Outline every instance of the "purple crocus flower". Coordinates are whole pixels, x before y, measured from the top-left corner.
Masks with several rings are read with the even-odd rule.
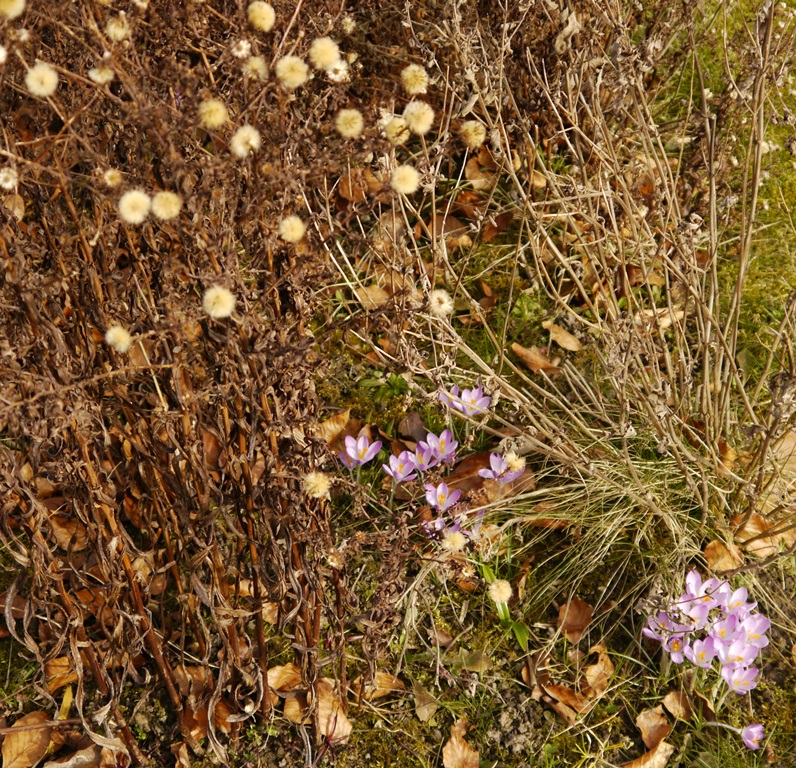
[[[673,634],[678,633],[682,635],[690,627],[675,622],[667,612],[663,611],[659,611],[654,617],[650,616],[647,620],[647,626],[642,631],[643,635],[663,643]]]
[[[398,456],[392,455],[389,458],[389,466],[384,464],[383,469],[386,474],[393,478],[396,485],[416,478],[417,476],[414,455],[407,450],[401,452]]]
[[[425,484],[426,492],[426,499],[429,505],[438,509],[443,512],[455,505],[462,493],[459,489],[450,492],[446,483],[442,482],[437,486],[430,484]]]
[[[437,458],[429,445],[423,441],[420,441],[417,446],[413,460],[416,468],[419,472],[423,472],[435,466],[438,462]]]
[[[491,402],[491,398],[484,395],[482,386],[471,390],[465,389],[461,392],[460,401],[458,404],[452,401],[452,405],[467,416],[472,416],[486,412]]]
[[[376,441],[371,444],[367,436],[363,435],[357,438],[348,435],[345,439],[345,455],[351,459],[354,466],[360,466],[372,460],[378,453],[382,445],[382,441]],[[348,466],[341,452],[341,460]]]
[[[453,440],[453,436],[448,428],[441,433],[439,437],[432,433],[428,433],[427,437],[425,442],[421,441],[419,445],[426,449],[430,450],[434,458],[439,462],[448,463],[453,460],[458,443],[457,441]]]
[[[726,618],[713,624],[709,631],[717,645],[728,645],[738,639],[741,633],[737,616],[733,614],[729,614]]]
[[[450,392],[440,392],[438,395],[439,400],[445,405],[449,407],[453,407],[460,410],[460,389],[457,385],[453,385]]]
[[[748,667],[753,663],[759,651],[757,647],[747,643],[745,638],[739,639],[728,645],[719,645],[718,650],[718,655],[720,660],[725,667]]]
[[[740,666],[732,668],[726,666],[721,668],[721,675],[730,688],[737,693],[742,695],[756,687],[755,679],[757,678],[759,671],[756,667],[742,667]]]
[[[742,621],[740,627],[746,634],[746,642],[751,645],[755,646],[759,649],[765,647],[769,644],[769,640],[765,634],[770,627],[771,623],[768,618],[760,614],[753,614]]]
[[[761,743],[765,737],[764,727],[760,723],[755,723],[749,725],[742,729],[741,734],[742,740],[746,747],[753,750],[757,750],[761,747]]]
[[[685,650],[688,646],[688,639],[682,634],[678,633],[668,638],[663,646],[669,653],[672,661],[677,664],[681,664],[684,660]]]
[[[687,659],[695,665],[705,669],[710,668],[717,653],[714,641],[710,636],[703,639],[694,641],[693,645],[687,646],[684,650],[684,654]]]
[[[509,471],[510,465],[508,461],[501,455],[494,452],[490,454],[490,469],[482,469],[477,472],[482,477],[495,480],[502,484],[510,482],[521,476],[525,472],[525,467],[520,468],[519,470]]]

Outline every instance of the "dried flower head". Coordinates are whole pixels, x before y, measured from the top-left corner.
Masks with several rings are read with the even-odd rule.
[[[425,68],[416,64],[410,64],[401,71],[401,79],[403,87],[407,94],[412,95],[426,94],[429,78]]]
[[[88,73],[89,78],[95,83],[101,85],[107,84],[113,80],[115,76],[114,70],[104,65],[100,65],[90,69]]]
[[[122,354],[128,352],[132,344],[132,336],[125,328],[117,324],[108,328],[105,334],[105,342],[117,352]]]
[[[341,58],[336,62],[326,69],[326,75],[331,82],[338,83],[347,82],[349,78],[349,65],[347,61]]]
[[[274,27],[276,17],[274,9],[268,2],[264,2],[256,0],[248,5],[247,12],[248,21],[251,26],[259,31],[268,32]]]
[[[405,144],[408,140],[410,136],[410,131],[406,121],[403,117],[397,116],[389,120],[384,127],[384,132],[388,140],[395,146],[399,146]]]
[[[403,116],[410,131],[418,135],[424,135],[431,129],[434,119],[434,111],[432,107],[425,102],[415,100],[406,105],[403,112]]]
[[[105,31],[109,39],[115,42],[121,42],[128,38],[130,34],[130,28],[125,15],[122,11],[117,17],[113,17],[107,21]]]
[[[110,188],[116,188],[123,182],[123,174],[117,169],[112,168],[104,171],[102,175],[103,182]]]
[[[356,22],[353,16],[346,14],[341,21],[341,27],[344,33],[348,35],[352,34],[356,28]]]
[[[152,212],[157,219],[162,220],[168,220],[176,218],[179,214],[182,207],[182,200],[180,196],[172,192],[166,191],[160,191],[152,198]]]
[[[473,150],[477,149],[485,142],[487,134],[485,126],[480,121],[474,120],[468,120],[461,124],[459,131],[460,136],[468,149]]]
[[[488,589],[488,595],[496,604],[505,604],[510,600],[513,594],[513,590],[509,581],[498,579],[491,583]]]
[[[447,531],[444,535],[440,543],[443,550],[452,553],[461,551],[467,545],[467,539],[465,535],[459,531]]]
[[[259,150],[261,146],[261,137],[259,131],[252,126],[247,124],[239,128],[233,135],[230,140],[230,149],[235,156],[242,159]]]
[[[0,0],[0,16],[4,16],[8,19],[14,19],[21,15],[24,12],[26,4],[26,0]]]
[[[420,174],[413,166],[407,165],[401,165],[396,168],[391,176],[390,185],[392,189],[400,194],[407,195],[412,194],[418,190],[421,178]]]
[[[358,138],[361,134],[364,128],[364,119],[360,111],[355,109],[343,109],[338,112],[335,121],[335,127],[338,133],[344,138],[351,139]]]
[[[429,311],[434,317],[445,318],[449,316],[453,313],[455,307],[453,299],[448,292],[443,289],[435,289],[430,292],[428,298],[429,305],[428,306]]]
[[[229,119],[228,111],[224,103],[220,100],[216,98],[206,98],[199,104],[198,113],[200,121],[205,128],[210,129],[217,129],[224,125]]]
[[[0,169],[0,188],[10,191],[16,188],[18,181],[18,173],[12,168],[7,167]]]
[[[6,63],[7,57],[7,50],[4,46],[0,45],[0,66],[1,66]]]
[[[304,236],[306,232],[306,226],[302,220],[296,215],[289,215],[280,222],[279,229],[279,235],[285,242],[292,243],[299,242]]]
[[[251,56],[243,64],[242,69],[244,76],[263,81],[267,80],[268,74],[268,67],[264,58],[260,56]]]
[[[295,89],[306,83],[310,75],[309,67],[300,57],[293,55],[287,55],[278,60],[275,67],[277,78],[285,89],[291,90]]]
[[[203,307],[205,312],[213,319],[223,319],[229,317],[232,313],[235,307],[236,299],[232,292],[222,286],[214,285],[207,289],[203,298]]]
[[[315,39],[312,43],[309,52],[309,57],[312,64],[317,70],[326,70],[340,60],[340,52],[337,43],[331,38],[327,36]]]
[[[231,53],[236,58],[243,59],[249,57],[251,53],[251,43],[246,39],[241,39],[232,46]]]
[[[526,464],[526,460],[524,457],[520,457],[515,451],[510,451],[505,454],[504,458],[508,466],[509,471],[513,473],[518,472],[522,472],[525,468]]]
[[[41,98],[45,98],[50,96],[56,91],[58,84],[58,75],[55,69],[47,63],[38,60],[35,65],[28,70],[25,79],[25,84],[29,92],[34,96]]]
[[[328,497],[331,486],[331,480],[327,474],[316,471],[307,473],[303,480],[303,485],[305,493],[312,498],[320,499]]]
[[[119,214],[124,222],[133,225],[137,225],[141,224],[145,221],[149,214],[151,206],[151,200],[148,194],[142,190],[138,189],[127,191],[120,199],[118,205]]]

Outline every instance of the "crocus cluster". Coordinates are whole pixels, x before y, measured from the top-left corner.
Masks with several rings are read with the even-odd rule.
[[[425,441],[419,441],[414,452],[404,451],[397,456],[391,456],[388,464],[382,465],[384,472],[392,478],[396,485],[416,478],[418,473],[424,472],[440,463],[449,463],[453,461],[458,444],[453,438],[451,431],[446,429],[438,436],[433,433],[428,433]]]
[[[462,413],[466,416],[472,416],[484,413],[489,407],[491,403],[491,397],[484,395],[482,387],[460,390],[458,386],[454,385],[450,392],[442,392],[438,395],[441,402],[447,406]]]
[[[643,634],[660,642],[674,663],[680,664],[687,660],[699,668],[712,669],[717,662],[719,674],[731,690],[742,695],[756,687],[759,670],[753,665],[761,650],[770,643],[766,634],[770,626],[770,620],[756,611],[757,603],[749,602],[746,588],[733,589],[727,582],[713,577],[704,581],[695,569],[686,575],[686,591],[664,611],[648,618]],[[763,727],[754,723],[743,730],[743,740],[747,747],[757,749],[763,737]]]

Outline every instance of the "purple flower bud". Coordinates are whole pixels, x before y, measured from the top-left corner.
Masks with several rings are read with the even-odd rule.
[[[494,452],[490,454],[490,469],[481,469],[477,472],[482,478],[497,480],[508,470],[508,462],[498,453]]]
[[[414,455],[408,451],[402,451],[398,456],[392,455],[389,458],[389,465],[383,465],[383,471],[393,479],[396,485],[400,483],[414,479],[417,477],[415,461]]]
[[[749,725],[742,729],[741,734],[743,742],[747,748],[754,750],[759,749],[765,737],[764,727],[759,723],[755,723]]]

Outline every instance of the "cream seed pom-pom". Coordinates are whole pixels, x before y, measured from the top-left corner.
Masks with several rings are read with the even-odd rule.
[[[108,67],[102,65],[89,69],[88,74],[89,78],[95,83],[101,85],[107,84],[113,80],[115,76],[114,71]]]
[[[232,313],[235,307],[236,301],[235,296],[227,289],[221,286],[215,285],[207,289],[203,298],[203,308],[207,315],[214,319],[221,319],[228,318]]]
[[[329,476],[322,472],[314,471],[304,476],[303,485],[305,493],[312,498],[320,499],[328,497],[331,486],[331,482]]]
[[[429,78],[425,68],[415,64],[410,64],[401,71],[401,79],[403,87],[407,94],[412,95],[426,94]]]
[[[501,604],[505,604],[511,599],[513,592],[511,585],[507,580],[497,579],[489,586],[488,591],[489,597],[496,603]]]
[[[461,124],[459,131],[461,138],[468,149],[473,150],[477,149],[485,142],[487,134],[485,126],[480,121],[474,120],[469,120]]]
[[[164,191],[160,191],[153,197],[151,207],[153,215],[158,219],[163,221],[176,218],[179,214],[182,207],[182,200],[180,196],[172,192]]]
[[[274,9],[268,2],[256,1],[250,3],[247,9],[247,16],[249,24],[254,28],[260,31],[269,32],[274,26],[276,17]]]
[[[225,105],[221,100],[214,98],[206,98],[200,104],[198,110],[199,119],[203,126],[208,129],[217,129],[224,125],[229,119],[228,111]]]
[[[45,98],[50,96],[56,91],[58,84],[58,75],[55,69],[45,62],[38,61],[27,73],[25,77],[25,84],[29,92],[34,96],[41,98]]]
[[[132,336],[125,328],[117,324],[108,328],[105,334],[105,342],[117,352],[122,354],[128,352],[132,344]]]
[[[340,53],[338,45],[329,37],[322,37],[314,40],[310,47],[309,56],[311,62],[314,67],[319,70],[325,70],[337,63],[340,58]]]
[[[0,16],[3,16],[8,19],[14,19],[21,15],[24,11],[26,6],[26,0],[0,0]]]
[[[141,224],[145,221],[149,214],[151,206],[151,200],[148,194],[141,189],[137,189],[126,192],[120,199],[118,205],[119,213],[123,221],[128,224],[135,225]]]
[[[406,121],[403,117],[398,116],[390,119],[384,127],[384,132],[388,140],[395,146],[399,146],[405,144],[408,140],[410,136],[409,128]]]
[[[455,306],[454,301],[448,292],[443,289],[435,289],[429,293],[428,300],[429,304],[428,307],[429,311],[434,317],[445,318],[449,316],[453,313]]]
[[[121,42],[128,38],[130,34],[130,28],[124,15],[122,14],[117,17],[111,18],[107,23],[105,31],[109,39],[115,42]]]
[[[290,215],[281,221],[279,227],[279,234],[282,240],[289,243],[297,243],[303,238],[306,232],[306,226],[302,220],[296,215]]]
[[[251,56],[246,60],[242,66],[242,70],[244,75],[264,82],[268,76],[268,66],[264,58],[260,56]]]
[[[335,121],[335,127],[337,131],[343,138],[350,139],[358,138],[361,135],[364,128],[364,119],[360,111],[355,109],[343,109],[338,112]]]
[[[261,137],[259,131],[251,125],[244,125],[235,132],[230,140],[230,149],[235,156],[242,159],[254,152],[260,151],[261,143]]]
[[[390,182],[392,189],[400,194],[407,195],[413,194],[419,188],[420,182],[420,174],[413,166],[407,165],[401,165],[396,168],[393,173]]]
[[[432,107],[426,103],[421,101],[411,101],[405,108],[403,112],[403,117],[410,131],[418,135],[424,135],[431,129],[434,119],[434,111]]]
[[[293,90],[306,83],[310,75],[309,67],[301,58],[293,55],[287,55],[278,60],[275,67],[276,75],[282,86],[289,90]]]

